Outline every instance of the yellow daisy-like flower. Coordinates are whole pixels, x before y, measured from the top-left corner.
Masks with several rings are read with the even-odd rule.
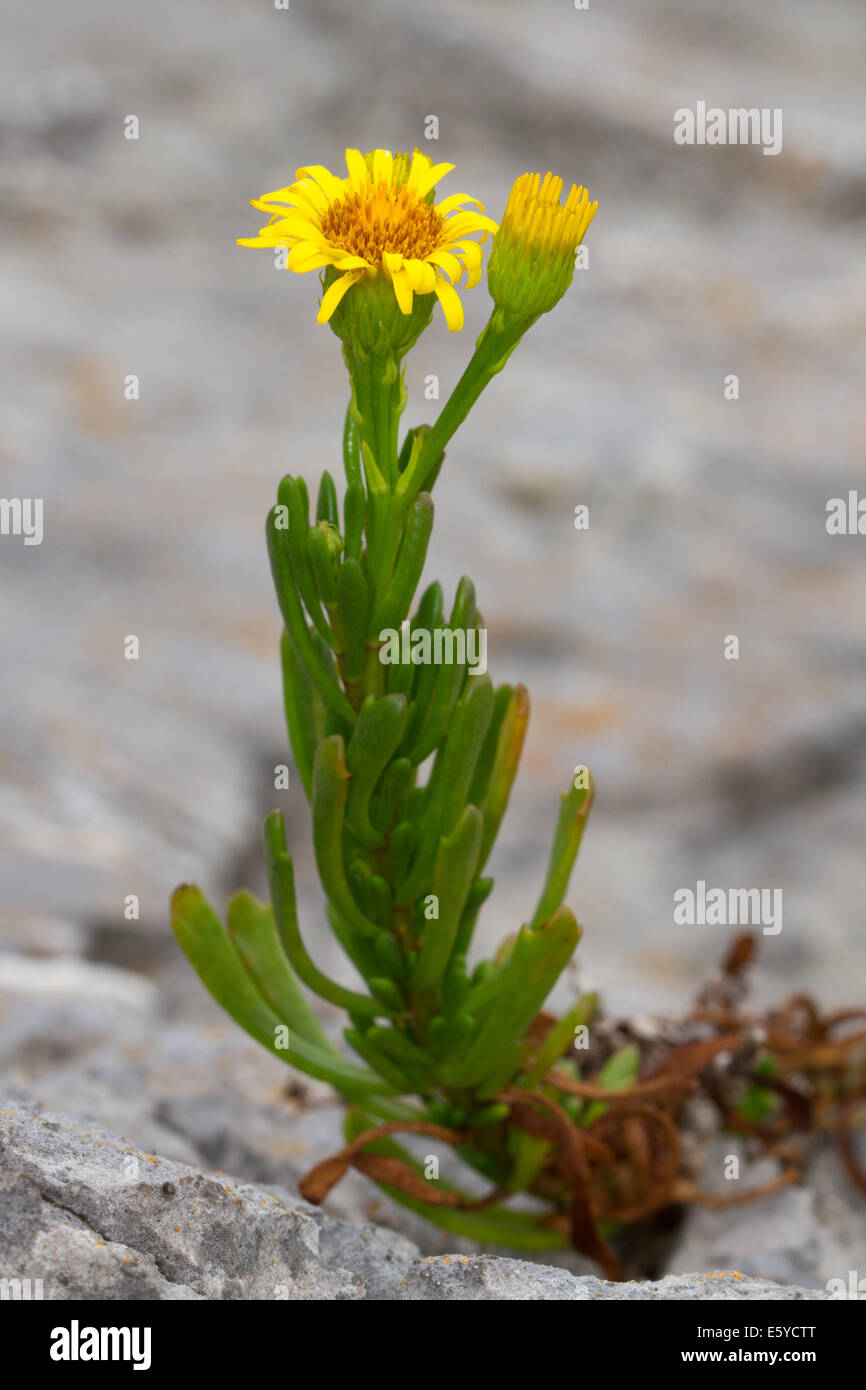
[[[387,277],[402,315],[412,314],[414,296],[437,295],[450,331],[463,327],[463,308],[455,287],[466,270],[468,288],[479,282],[482,263],[481,243],[498,225],[483,214],[483,204],[465,194],[454,194],[433,204],[434,185],[455,166],[445,163],[436,164],[417,149],[411,158],[378,149],[365,157],[358,149],[346,149],[347,178],[340,178],[319,164],[298,169],[296,183],[252,200],[252,205],[271,215],[257,237],[239,239],[239,245],[258,247],[290,247],[289,268],[300,273],[331,267],[338,274],[324,290],[317,321],[326,323],[351,287],[365,278]]]

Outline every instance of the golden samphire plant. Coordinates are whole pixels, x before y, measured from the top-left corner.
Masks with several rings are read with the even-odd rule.
[[[271,903],[241,891],[228,903],[227,930],[197,888],[183,885],[173,897],[173,924],[180,945],[212,994],[254,1038],[298,1070],[330,1083],[347,1101],[345,1149],[307,1174],[301,1192],[317,1203],[352,1165],[405,1205],[455,1233],[525,1251],[572,1244],[617,1279],[623,1272],[609,1241],[619,1226],[677,1202],[703,1199],[682,1174],[676,1116],[718,1057],[743,1062],[734,1097],[715,1089],[725,1121],[774,1145],[795,1128],[810,1130],[854,1104],[864,1083],[856,1036],[834,1041],[836,1024],[803,1007],[763,1031],[734,1012],[726,995],[692,1013],[686,1036],[650,1067],[634,1044],[617,1047],[583,1080],[575,1060],[574,1035],[593,1022],[597,999],[586,994],[559,1020],[542,1008],[578,944],[581,929],[564,901],[592,799],[590,776],[579,774],[561,800],[546,876],[534,915],[487,961],[467,967],[476,919],[494,884],[484,873],[516,776],[529,710],[525,688],[494,685],[476,659],[483,622],[470,578],[461,579],[447,615],[442,587],[433,581],[414,602],[433,526],[432,490],[455,429],[534,322],[562,299],[573,278],[576,254],[596,211],[585,190],[530,172],[515,181],[499,226],[474,198],[456,193],[437,201],[436,185],[453,168],[424,156],[347,150],[345,178],[319,165],[301,168],[294,183],[253,201],[269,219],[247,246],[281,249],[290,270],[321,272],[320,321],[341,339],[351,390],[343,437],[343,499],[329,473],[323,475],[313,517],[304,479],[285,476],[267,520],[267,543],[284,628],[281,645],[287,724],[294,760],[311,808],[315,854],[331,928],[365,984],[356,991],[322,974],[305,949],[297,918],[292,866],[281,813],[268,815],[263,833]],[[434,424],[401,431],[405,359],[440,303],[450,331],[464,325],[458,286],[473,287],[482,275],[483,242],[493,235],[486,280],[494,307],[468,365]],[[393,1138],[399,1131],[427,1136],[451,1146],[490,1186],[480,1200],[426,1172]],[[361,1061],[349,1061],[318,1023],[307,991],[346,1011],[345,1040]],[[799,1160],[788,1152],[780,1183],[797,1176]],[[745,962],[731,958],[725,978],[733,981]]]

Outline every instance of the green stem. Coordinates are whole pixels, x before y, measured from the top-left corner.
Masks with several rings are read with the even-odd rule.
[[[400,366],[393,354],[375,355],[362,352],[350,353],[347,347],[345,355],[353,386],[356,421],[361,439],[371,449],[378,468],[392,491],[397,479],[399,417],[404,405]]]
[[[478,339],[474,354],[432,428],[426,435],[420,453],[411,469],[412,477],[407,480],[407,489],[413,497],[421,490],[457,429],[492,378],[501,371],[529,324],[526,320],[518,323],[508,318],[498,309],[494,309],[490,319]]]

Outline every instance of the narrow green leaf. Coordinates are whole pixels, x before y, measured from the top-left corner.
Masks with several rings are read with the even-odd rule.
[[[376,701],[371,695],[366,699],[360,709],[354,731],[346,751],[346,765],[350,779],[346,807],[347,825],[362,843],[372,848],[380,846],[385,838],[370,820],[370,799],[379,778],[398,747],[406,721],[406,704],[404,696],[390,695]]]
[[[342,549],[342,539],[337,531],[324,520],[308,531],[307,544],[308,558],[317,593],[330,615],[336,606],[337,596],[337,576],[340,568],[339,555]]]
[[[458,951],[455,947],[443,980],[442,1007],[443,1014],[448,1015],[455,1014],[463,1003],[468,993],[469,985],[465,955]]]
[[[311,797],[312,779],[312,765],[315,748],[323,735],[315,697],[315,687],[305,667],[298,657],[288,632],[284,630],[281,636],[281,654],[285,716],[293,755],[308,801]]]
[[[381,833],[386,833],[395,815],[401,812],[404,803],[412,791],[415,774],[415,770],[409,760],[404,758],[396,758],[384,771],[378,789],[370,799],[370,819]]]
[[[483,905],[489,896],[494,885],[493,877],[480,877],[475,880],[469,894],[460,923],[455,944],[455,952],[464,956],[468,953],[478,916]]]
[[[367,914],[371,919],[384,928],[390,924],[392,901],[392,891],[389,882],[381,875],[374,873],[369,873],[366,878],[366,885],[365,902]]]
[[[389,847],[389,866],[392,883],[395,888],[399,887],[403,880],[408,869],[410,858],[416,842],[417,831],[415,826],[408,821],[404,821],[397,825],[391,835]]]
[[[419,452],[425,435],[429,427],[425,425],[421,425],[408,430],[400,450],[398,461],[398,476],[403,484],[402,490],[398,481],[398,491],[406,492],[406,480],[402,479],[402,476]]]
[[[406,1075],[403,1069],[379,1047],[374,1044],[361,1030],[353,1027],[344,1030],[344,1036],[354,1050],[400,1094],[413,1093],[417,1089],[412,1079]]]
[[[358,477],[348,485],[344,499],[344,521],[345,557],[360,562],[361,558],[367,503],[366,493],[362,481]]]
[[[288,567],[296,589],[315,627],[330,647],[334,648],[335,640],[321,607],[309,562],[307,551],[307,541],[310,528],[307,521],[307,510],[300,489],[299,481],[287,474],[279,484],[277,494],[277,508],[284,508],[287,514],[285,520],[275,507],[273,525],[278,540],[288,560]]]
[[[360,1017],[374,1018],[387,1011],[376,1001],[366,996],[344,988],[323,974],[313,963],[304,946],[297,920],[292,859],[287,853],[283,818],[281,812],[273,812],[266,818],[264,828],[264,845],[275,920],[281,943],[293,969],[301,981],[316,994]]]
[[[434,510],[432,499],[426,494],[421,494],[411,507],[395,568],[385,593],[377,605],[372,624],[373,633],[378,633],[382,630],[399,628],[409,611],[424,565],[433,524]]]
[[[458,584],[455,596],[455,601],[449,621],[449,626],[455,630],[463,630],[467,631],[475,626],[477,612],[475,587],[469,576],[462,576]]]
[[[376,949],[380,938],[363,937],[346,926],[331,903],[325,903],[326,913],[333,932],[349,959],[366,982],[380,974],[382,967]]]
[[[363,913],[352,895],[345,877],[343,854],[343,826],[350,777],[346,767],[343,739],[337,735],[324,740],[317,749],[314,757],[312,803],[314,849],[320,878],[327,896],[348,926],[364,935],[375,937],[381,929]]]
[[[387,521],[390,493],[386,482],[367,443],[362,440],[361,449],[369,506],[369,521],[370,531],[368,543],[371,559],[375,560],[384,541],[384,534]]]
[[[216,914],[195,886],[183,885],[172,898],[172,927],[181,948],[213,997],[248,1033],[275,1055],[307,1074],[329,1083],[349,1099],[358,1098],[366,1092],[388,1091],[379,1076],[342,1060],[338,1055],[323,1051],[289,1028],[289,1046],[281,1045],[286,1024],[260,996],[243,965],[241,958]]]
[[[528,1190],[535,1179],[553,1146],[548,1140],[534,1137],[511,1127],[508,1132],[508,1147],[514,1164],[508,1181],[508,1190],[515,1193]]]
[[[392,1061],[410,1081],[414,1090],[422,1093],[428,1090],[431,1084],[430,1070],[431,1062],[430,1055],[402,1032],[392,1026],[373,1026],[366,1029],[364,1035],[366,1040]]]
[[[545,882],[531,925],[535,929],[562,904],[566,894],[570,877],[578,852],[594,795],[592,780],[588,777],[588,787],[573,787],[561,797],[560,811]]]
[[[383,931],[375,941],[375,953],[380,966],[388,976],[396,980],[403,979],[406,975],[406,964],[402,951],[395,938],[389,931]]]
[[[451,954],[460,921],[473,881],[480,848],[483,821],[479,811],[471,806],[466,808],[453,833],[440,839],[431,890],[438,902],[438,919],[425,921],[419,956],[412,978],[412,986],[419,991],[439,985]]]
[[[230,899],[227,911],[228,934],[259,994],[289,1028],[325,1053],[339,1054],[325,1034],[293,973],[281,946],[270,904],[260,902],[246,890],[240,890]]]
[[[300,658],[313,679],[324,703],[330,708],[353,724],[356,716],[337,681],[322,660],[312,641],[294,582],[285,542],[286,533],[275,530],[275,508],[269,513],[267,528],[268,547],[277,595],[284,621]]]
[[[329,471],[325,470],[321,477],[317,503],[317,522],[328,521],[335,529],[339,529],[339,517],[337,496],[334,481]]]
[[[404,998],[399,988],[393,980],[384,976],[372,977],[368,982],[371,993],[384,1004],[392,1014],[397,1015],[405,1011],[406,1006]]]
[[[523,1037],[506,1046],[497,1058],[493,1069],[477,1087],[476,1096],[479,1101],[493,1100],[500,1090],[515,1079],[524,1066],[533,1046],[528,1038]]]
[[[465,1011],[461,1011],[449,1018],[439,1016],[433,1019],[431,1025],[431,1045],[436,1061],[446,1061],[463,1055],[477,1029],[478,1023],[475,1016]]]
[[[481,808],[484,804],[487,797],[494,766],[501,728],[514,694],[513,688],[507,684],[496,688],[493,714],[486,738],[479,757],[469,794],[470,803]]]
[[[444,610],[444,596],[441,584],[437,581],[433,581],[424,591],[419,601],[416,613],[416,620],[418,625],[429,630],[441,624]]]
[[[445,743],[438,753],[429,784],[430,826],[438,829],[440,834],[450,833],[467,803],[469,788],[493,712],[494,696],[492,682],[487,674],[470,679],[457,705],[452,726]]]
[[[625,1090],[637,1081],[641,1065],[641,1053],[635,1045],[629,1044],[616,1051],[603,1066],[596,1079],[596,1084],[604,1089],[616,1091]],[[596,1101],[588,1105],[581,1118],[581,1128],[587,1128],[610,1108],[604,1101]]]
[[[520,1084],[530,1089],[541,1083],[551,1069],[573,1044],[575,1030],[590,1023],[595,1014],[598,1003],[598,994],[591,993],[581,996],[573,1008],[560,1018],[549,1030]]]
[[[344,647],[344,674],[347,682],[356,682],[361,680],[364,674],[366,658],[366,640],[369,611],[369,601],[366,581],[360,565],[357,560],[349,558],[341,565],[336,588],[337,602]]]
[[[580,936],[578,924],[568,909],[562,908],[535,932],[525,925],[519,933],[510,956],[498,974],[496,994],[476,1037],[463,1058],[439,1069],[440,1080],[447,1086],[476,1085],[485,1080],[496,1067],[503,1054],[521,1040],[574,951]],[[468,1008],[473,1009],[472,994]]]
[[[465,670],[458,663],[447,663],[439,666],[430,699],[427,703],[426,714],[408,756],[412,764],[417,766],[439,748],[453,720],[454,712],[465,678]],[[422,693],[419,689],[419,702]]]
[[[524,686],[518,685],[514,690],[502,720],[497,741],[496,751],[487,781],[487,792],[481,808],[484,818],[484,830],[479,868],[483,868],[491,851],[504,816],[519,764],[529,716],[529,696]]]
[[[357,426],[353,417],[351,401],[346,412],[343,437],[343,459],[346,478],[350,487],[357,482],[362,482],[360,455],[360,440]]]

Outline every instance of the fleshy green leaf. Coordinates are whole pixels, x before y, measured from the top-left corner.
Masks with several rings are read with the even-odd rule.
[[[261,903],[244,889],[231,897],[227,911],[227,926],[229,937],[260,996],[291,1029],[323,1052],[340,1056],[325,1034],[293,974],[280,942],[270,904]]]
[[[323,736],[320,699],[317,706],[315,686],[305,667],[298,657],[288,632],[284,630],[281,637],[281,653],[285,715],[293,755],[308,801],[312,792],[312,764],[316,746]]]
[[[315,683],[324,702],[336,713],[354,724],[355,714],[333,674],[324,663],[314,644],[302,610],[290,564],[285,532],[275,528],[276,507],[268,515],[267,530],[268,546],[276,591],[284,621],[300,657]]]
[[[193,967],[217,1002],[253,1037],[274,1054],[307,1074],[330,1083],[349,1099],[368,1092],[388,1092],[388,1087],[375,1074],[344,1061],[335,1053],[319,1049],[293,1029],[289,1021],[281,1018],[259,994],[221,922],[198,888],[185,884],[175,892],[172,902],[172,925],[176,938]],[[282,1046],[283,1032],[288,1027],[288,1046]]]
[[[424,565],[433,524],[434,510],[432,499],[423,492],[415,501],[410,511],[395,568],[386,592],[377,605],[372,625],[373,632],[378,634],[381,630],[399,628],[409,611]]]
[[[319,876],[326,894],[347,926],[363,935],[375,937],[381,928],[364,914],[353,897],[345,876],[343,848],[343,825],[350,777],[346,767],[343,739],[336,735],[324,740],[318,747],[314,758],[312,803],[313,823],[313,840]]]
[[[425,921],[419,956],[412,978],[412,985],[417,990],[424,990],[439,984],[450,957],[460,921],[474,877],[481,842],[482,820],[480,812],[475,807],[467,807],[453,833],[441,839],[432,881],[431,892],[438,900],[438,919]]]
[[[346,821],[353,833],[368,847],[379,847],[384,841],[384,834],[375,828],[370,818],[370,799],[376,784],[400,743],[405,726],[407,713],[405,697],[398,695],[389,695],[379,700],[369,696],[361,706],[354,731],[346,751],[346,766],[350,779],[346,801]]]
[[[481,808],[484,818],[484,829],[479,868],[483,868],[493,846],[506,809],[519,764],[529,716],[529,699],[527,691],[521,684],[514,690],[504,714],[498,735],[496,750],[487,779],[487,791]]]
[[[607,1061],[597,1077],[596,1084],[607,1090],[625,1090],[637,1080],[641,1064],[640,1051],[635,1045],[629,1044],[616,1051]],[[581,1127],[588,1127],[610,1108],[605,1102],[594,1102],[586,1107],[582,1117]]]
[[[534,929],[549,917],[563,902],[582,838],[594,795],[593,781],[588,777],[588,784],[586,788],[572,786],[561,798],[560,812],[544,887],[531,923]]]
[[[273,812],[265,819],[264,840],[271,896],[278,933],[285,952],[297,976],[313,992],[359,1016],[371,1018],[387,1011],[375,1000],[345,988],[328,978],[316,967],[307,953],[301,937],[297,919],[292,861],[287,852],[283,819],[281,812]]]
[[[462,1059],[439,1068],[440,1080],[447,1086],[470,1086],[483,1082],[497,1066],[504,1052],[520,1040],[540,1009],[577,945],[581,931],[572,913],[562,908],[536,932],[525,926],[519,932],[510,955],[498,972],[480,987],[492,995],[489,1008],[473,1042]],[[466,1005],[471,1012],[476,1008],[476,1002],[471,992]]]
[[[347,683],[360,681],[364,673],[366,657],[366,640],[369,611],[369,602],[366,581],[358,561],[348,557],[340,568],[336,589],[337,603],[344,650],[344,673]]]

